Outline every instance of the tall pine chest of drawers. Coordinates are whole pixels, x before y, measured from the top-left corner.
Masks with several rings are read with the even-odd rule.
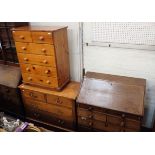
[[[13,36],[15,41],[16,49],[22,73],[23,81],[24,83],[47,88],[51,89],[60,90],[68,83],[70,79],[69,64],[69,53],[68,49],[67,32],[67,27],[43,27],[28,26],[24,27],[20,27],[12,29]]]

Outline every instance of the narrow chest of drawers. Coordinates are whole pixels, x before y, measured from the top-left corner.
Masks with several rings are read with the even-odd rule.
[[[78,94],[80,85],[76,82],[71,82],[60,92],[52,91],[27,85],[22,84],[20,87],[21,90],[24,103],[24,106],[26,114],[26,118],[51,125],[51,126],[54,125],[68,129],[75,130],[76,124],[75,104],[75,100]]]
[[[16,49],[20,66],[22,71],[23,83],[28,84],[35,86],[45,87],[46,88],[56,90],[60,90],[68,83],[70,79],[69,62],[69,53],[68,49],[67,32],[67,27],[36,27],[30,26],[28,27],[20,27],[12,29],[13,36],[15,41]]]

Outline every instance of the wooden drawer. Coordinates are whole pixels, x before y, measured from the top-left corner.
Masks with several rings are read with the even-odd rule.
[[[123,125],[124,122],[122,118],[114,115],[107,115],[107,120],[108,124],[119,125],[117,126]]]
[[[36,100],[44,102],[46,102],[45,94],[38,92],[24,89],[22,91],[23,96],[26,97]]]
[[[73,107],[74,101],[66,98],[53,95],[47,94],[47,101],[48,103],[57,105],[66,107],[71,108]]]
[[[88,118],[86,119],[91,119],[92,117],[92,112],[86,109],[82,108],[78,108],[78,116],[82,116]]]
[[[41,66],[37,65],[25,64],[20,64],[21,69],[23,73],[28,73],[38,75],[50,77],[57,77],[57,73],[56,68]]]
[[[37,31],[39,32],[32,32],[32,36],[33,42],[40,43],[46,43],[53,44],[53,42],[52,33],[50,32],[41,32]]]
[[[15,42],[16,47],[16,51],[20,53],[30,53],[29,43],[19,42]]]
[[[24,42],[32,42],[31,33],[28,31],[13,31],[13,36],[15,41]]]
[[[105,113],[97,112],[98,111],[93,111],[93,118],[94,120],[98,120],[104,122],[106,122],[106,118],[107,118]]]
[[[27,63],[46,66],[51,66],[55,68],[56,66],[55,61],[55,57],[51,56],[36,55],[32,54],[28,54],[18,53],[18,58],[20,63]]]
[[[130,119],[126,119],[125,122],[125,127],[128,129],[140,130],[141,122],[139,121],[134,120]]]
[[[55,56],[54,47],[54,45],[46,44],[41,44],[33,43],[29,43],[30,52],[29,53],[37,54],[46,55],[50,55]]]
[[[93,124],[92,120],[88,119],[85,118],[87,117],[79,116],[78,117],[78,124],[79,126],[83,126],[89,128],[93,128]]]
[[[56,77],[50,77],[42,76],[31,74],[26,73],[22,73],[23,81],[27,83],[31,83],[34,84],[39,85],[43,86],[41,85],[49,87],[56,88],[58,87],[58,81]]]
[[[26,113],[26,117],[32,119],[42,122],[48,123],[54,125],[60,126],[61,127],[70,128],[70,129],[74,128],[73,122],[72,121],[68,121],[58,118],[54,117],[53,114],[48,112],[44,111],[34,108],[30,107],[31,106],[26,106],[25,109]]]
[[[30,106],[37,109],[44,111],[45,111],[52,114],[55,117],[65,120],[72,121],[73,119],[72,113],[72,109],[62,107],[54,105],[49,104],[44,102],[36,101],[28,98],[24,98],[25,104],[25,106]]]

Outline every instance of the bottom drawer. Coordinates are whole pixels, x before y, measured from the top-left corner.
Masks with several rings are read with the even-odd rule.
[[[31,107],[25,107],[26,115],[26,117],[28,117],[35,120],[51,124],[66,128],[73,129],[74,127],[74,125],[72,121],[68,121],[57,118],[52,115],[54,114],[48,113],[50,112],[40,110],[35,108],[35,109]]]

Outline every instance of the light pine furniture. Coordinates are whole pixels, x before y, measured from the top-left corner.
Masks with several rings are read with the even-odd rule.
[[[37,122],[39,122],[43,124],[47,124],[49,126],[54,126],[57,128],[63,128],[67,131],[74,130],[76,129],[76,120],[75,101],[78,94],[79,93],[80,85],[78,82],[70,82],[63,90],[59,92],[57,91],[53,91],[45,89],[23,84],[18,87],[21,89],[23,101],[24,101],[24,106],[26,114],[26,118],[29,120],[33,120]]]
[[[51,89],[60,90],[70,81],[69,60],[68,42],[67,39],[67,27],[43,27],[25,26],[27,27],[23,27],[13,28],[12,31],[15,42],[18,58],[20,64],[21,70],[22,71],[23,83],[46,88]]]

